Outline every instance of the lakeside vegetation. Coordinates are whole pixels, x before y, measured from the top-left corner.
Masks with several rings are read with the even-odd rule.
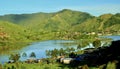
[[[25,61],[23,62],[23,61],[18,61],[20,57],[19,54],[16,54],[16,55],[11,55],[11,57],[10,58],[11,60],[15,60],[15,62],[8,62],[8,63],[6,63],[2,66],[1,64],[0,67],[1,69],[79,69],[80,67],[81,69],[104,69],[105,68],[105,69],[116,69],[117,66],[119,68],[119,64],[118,64],[119,63],[119,59],[120,59],[118,55],[119,55],[118,51],[110,52],[110,51],[113,51],[115,49],[115,50],[119,50],[120,47],[116,46],[117,44],[119,44],[120,41],[117,41],[118,43],[115,42],[115,45],[114,42],[112,42],[112,45],[109,46],[109,47],[105,47],[103,49],[102,48],[100,49],[100,48],[98,48],[99,50],[95,50],[93,52],[87,54],[90,54],[91,56],[93,56],[92,54],[95,54],[96,53],[97,54],[97,51],[100,51],[98,53],[105,54],[106,53],[106,55],[103,55],[101,57],[113,58],[115,56],[114,60],[108,59],[107,60],[112,60],[108,62],[103,61],[105,58],[102,59],[99,59],[97,61],[101,60],[100,62],[102,62],[102,64],[100,63],[100,65],[95,64],[95,65],[91,66],[91,64],[94,64],[95,62],[91,62],[91,60],[93,61],[96,61],[96,59],[92,59],[92,58],[88,57],[89,59],[91,59],[91,60],[89,60],[90,61],[90,63],[88,63],[86,64],[86,62],[85,61],[80,61],[84,63],[78,63],[78,64],[76,64],[77,62],[75,64],[63,64],[63,63],[59,63],[58,60],[57,56],[59,56],[60,54],[63,54],[66,55],[68,53],[68,55],[67,56],[71,57],[71,58],[73,58],[77,56],[77,54],[84,54],[81,52],[81,53],[77,53],[78,51],[75,53],[75,51],[74,48],[72,49],[72,48],[66,49],[66,50],[61,48],[60,50],[55,49],[51,51],[48,51],[48,53],[51,53],[51,54],[47,54],[49,56],[52,56],[48,58],[43,58],[43,59],[40,59],[40,62],[37,62],[31,59],[31,60],[28,60],[29,62],[27,62]],[[35,57],[35,55],[34,52],[31,53],[30,57]],[[113,56],[110,57],[107,54],[116,53],[116,54],[112,54]],[[98,55],[94,55],[94,57]],[[70,52],[72,51],[72,53],[69,53]],[[99,62],[97,62],[99,64]],[[97,57],[100,58],[100,57]],[[67,52],[67,51],[69,51]],[[96,42],[96,41],[95,41]],[[94,43],[94,42],[93,42]],[[110,49],[111,48],[111,49]],[[66,52],[66,53],[65,53]],[[74,53],[73,53],[74,52]],[[116,53],[117,52],[117,53]],[[105,63],[104,62],[105,62]],[[75,66],[74,66],[75,65]]]

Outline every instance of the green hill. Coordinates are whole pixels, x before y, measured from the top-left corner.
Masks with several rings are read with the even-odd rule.
[[[107,28],[111,30],[117,30],[115,31],[120,30],[120,13],[118,13],[114,15],[110,18],[108,18],[110,19],[106,21],[104,25],[104,28]]]
[[[12,14],[3,16],[0,16],[0,20],[6,21],[21,25],[26,27],[35,29],[36,31],[36,29],[47,30],[53,31],[64,30],[71,28],[71,27],[81,23],[87,20],[88,19],[94,17],[90,15],[90,14],[82,12],[69,10],[70,9],[65,9],[58,12],[52,13],[41,13],[27,14],[23,14],[19,15],[15,14],[16,15]]]
[[[120,13],[114,14],[116,15],[110,14],[105,14],[98,17],[93,16],[88,13],[84,12],[76,11],[68,9],[64,9],[62,10],[57,12],[51,13],[46,13],[40,12],[40,13],[24,14],[12,14],[8,15],[0,16],[0,20],[2,21],[6,21],[16,24],[26,27],[27,29],[31,29],[38,32],[45,31],[54,31],[52,32],[59,31],[78,31],[82,32],[87,31],[85,32],[97,31],[114,30],[115,30],[115,31],[119,29],[120,25],[119,26],[120,18]]]
[[[30,36],[29,32],[31,31],[27,31],[25,28],[15,24],[5,21],[0,21],[0,53],[8,52],[9,54],[9,50],[18,49],[22,47],[23,46],[24,46],[32,41],[30,38],[27,38]]]
[[[25,45],[34,41],[42,40],[59,39],[78,39],[86,37],[85,35],[80,35],[81,33],[94,32],[102,32],[106,33],[107,30],[107,32],[111,32],[113,33],[117,31],[118,32],[120,32],[120,13],[114,14],[104,14],[98,17],[93,16],[88,13],[85,12],[75,11],[67,9],[63,9],[63,10],[57,12],[51,13],[47,13],[39,12],[41,13],[23,14],[12,14],[1,16],[0,17],[0,50],[2,50],[0,53],[9,49],[12,50],[17,48],[21,48],[21,46],[25,46]]]
[[[1,41],[0,46],[7,46],[11,44],[11,43],[22,42],[29,42],[32,40],[28,38],[30,34],[28,33],[31,31],[27,31],[25,28],[15,24],[5,21],[0,21],[0,43]]]

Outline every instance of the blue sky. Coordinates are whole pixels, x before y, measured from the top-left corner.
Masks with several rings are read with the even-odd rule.
[[[102,14],[109,13],[115,14],[116,13],[120,13],[120,0],[1,0],[0,3],[0,15],[11,14],[20,14],[29,13],[44,12],[50,13],[51,12],[56,12],[63,9],[69,9],[85,12],[87,12],[93,15],[98,16]]]

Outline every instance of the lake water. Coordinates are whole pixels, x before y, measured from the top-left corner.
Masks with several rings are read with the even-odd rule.
[[[57,49],[64,48],[64,49],[68,47],[74,47],[74,48],[78,45],[65,46],[62,44],[60,43],[71,43],[75,41],[67,40],[46,40],[48,41],[44,41],[33,43],[32,44],[21,49],[17,51],[11,51],[14,52],[22,54],[21,55],[25,52],[27,55],[27,57],[21,57],[20,60],[23,61],[29,58],[29,57],[32,51],[33,52],[36,54],[36,58],[39,58],[37,59],[41,58],[45,58],[46,56],[46,55],[45,51],[48,50],[52,50],[56,48]],[[0,63],[2,63],[3,65],[3,63],[8,61],[9,59],[9,55],[0,55]]]
[[[21,49],[17,51],[13,51],[19,53],[22,55],[24,52],[28,55],[27,56],[26,58],[22,57],[19,59],[23,61],[24,60],[28,59],[32,51],[33,52],[36,54],[36,58],[39,58],[37,59],[41,58],[45,58],[46,56],[46,55],[45,51],[48,50],[52,50],[56,48],[57,49],[64,48],[64,49],[68,47],[72,47],[76,48],[78,46],[74,44],[74,45],[69,46],[65,46],[62,44],[60,43],[71,43],[75,41],[67,40],[46,40],[48,41],[44,41],[33,43],[32,44]],[[9,55],[4,55],[6,54],[2,55],[0,53],[0,63],[2,63],[3,65],[3,63],[8,61],[9,59],[8,60]],[[115,41],[116,40],[120,40],[120,36],[103,36],[106,38],[110,38],[114,40]]]
[[[120,40],[120,36],[119,35],[117,36],[102,36],[106,38],[111,38],[113,41]]]

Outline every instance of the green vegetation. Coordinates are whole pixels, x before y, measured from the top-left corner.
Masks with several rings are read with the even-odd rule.
[[[40,63],[34,64],[20,63],[15,63],[13,64],[8,64],[4,65],[3,69],[9,69],[7,68],[12,69],[13,69],[13,67],[16,69],[63,69],[63,68],[67,69],[69,68],[62,66],[64,67],[60,67],[61,65],[57,63],[52,64]]]
[[[66,32],[64,31],[73,32],[94,32],[92,31],[97,32],[104,32],[109,30],[109,32],[114,31],[112,32],[117,31],[119,31],[120,29],[119,30],[120,25],[119,24],[120,18],[120,14],[118,13],[114,15],[112,14],[105,14],[98,17],[93,16],[85,12],[75,11],[67,9],[65,9],[58,12],[52,13],[45,13],[39,12],[41,13],[26,14],[22,14],[16,15],[18,14],[12,14],[8,15],[0,16],[0,20],[2,21],[6,21],[16,24],[23,26],[29,29],[29,30],[31,29],[37,32],[45,31],[60,32]],[[117,29],[116,27],[117,25]]]
[[[10,50],[17,49],[18,49],[24,46],[33,41],[33,40],[28,37],[31,35],[29,29],[28,31],[24,28],[20,26],[14,24],[6,21],[0,21],[0,51],[1,49],[0,53],[3,53],[3,51],[7,51],[6,52]]]
[[[72,58],[75,57],[76,57],[77,54],[80,54],[79,51],[75,51],[75,49],[73,48],[65,48],[67,49],[60,48],[62,49],[47,50],[45,51],[47,52],[46,55],[51,57],[47,58],[40,59],[40,62],[36,63],[32,63],[20,62],[21,61],[17,62],[15,61],[18,61],[20,56],[18,55],[20,54],[15,54],[10,56],[11,60],[13,60],[16,62],[12,63],[7,63],[0,67],[2,68],[0,69],[4,68],[2,69],[72,69],[70,68],[74,69],[79,68],[79,67],[85,69],[83,68],[88,69],[116,69],[116,65],[118,62],[118,60],[109,61],[108,63],[96,66],[88,66],[87,64],[78,66],[75,66],[75,67],[68,64],[69,65],[63,64],[56,62],[56,59],[57,57],[62,55],[68,57],[68,56]],[[35,57],[35,53],[33,51],[30,56],[31,57]],[[95,42],[99,41],[98,42],[101,40],[97,41],[99,40],[95,40]],[[102,51],[103,54],[103,50],[105,50],[104,48]],[[108,48],[108,49],[112,50],[109,48]],[[95,53],[96,52],[92,53],[95,54]],[[116,46],[115,48],[117,49]],[[25,54],[27,53],[22,53]],[[91,64],[93,63],[92,61]],[[82,55],[82,52],[81,53]]]
[[[24,52],[22,55],[22,57],[27,57],[27,54]]]
[[[109,27],[105,24],[109,24],[108,21],[112,22],[110,18],[113,18],[113,20],[119,20],[119,14],[114,15],[110,14],[103,15],[99,17],[95,17],[90,15],[87,13],[77,11],[67,10],[69,9],[64,9],[64,10],[54,13],[39,13],[29,14],[13,15],[15,14],[10,15],[0,16],[0,36],[0,50],[2,50],[0,53],[4,53],[2,52],[4,51],[8,52],[7,51],[15,49],[15,48],[18,49],[32,42],[37,41],[43,40],[58,39],[76,40],[83,39],[94,39],[94,37],[97,37],[97,34],[102,34],[102,35],[106,34],[110,34],[111,32],[115,34],[119,34],[119,24],[117,23],[116,22],[113,26],[112,23]],[[115,21],[118,22],[120,21]],[[111,29],[113,30],[108,30]],[[107,29],[107,33],[106,31]],[[105,23],[106,22],[108,23]],[[104,26],[106,27],[103,27]],[[94,34],[96,35],[93,35]]]
[[[10,53],[8,52],[17,49],[19,49],[33,42],[38,41],[47,40],[58,39],[73,40],[77,40],[76,42],[78,45],[78,51],[75,53],[80,54],[84,52],[79,50],[81,49],[81,48],[87,45],[91,42],[93,42],[93,44],[96,48],[101,45],[100,41],[99,40],[95,40],[94,42],[94,39],[100,35],[116,35],[120,34],[120,23],[119,25],[120,19],[120,13],[114,14],[116,15],[110,14],[105,14],[98,17],[93,16],[85,12],[75,11],[67,9],[65,9],[58,12],[52,13],[45,13],[39,12],[41,13],[25,14],[12,14],[8,15],[0,16],[0,54],[4,54],[5,52]],[[11,55],[10,59],[15,61],[16,62],[16,63],[11,64],[7,64],[3,65],[3,69],[44,69],[69,69],[69,66],[65,66],[57,63],[49,64],[42,64],[44,63],[36,64],[18,63],[16,61],[18,61],[19,57],[19,54],[14,54],[16,55]],[[59,55],[66,55],[68,56],[71,51],[75,51],[75,49],[74,48],[70,48],[64,49],[61,48],[60,50],[56,49],[52,50],[47,50],[46,53],[47,51],[46,55],[49,57],[56,57]],[[115,69],[115,65],[110,62],[109,64],[108,62],[107,68],[109,69],[110,65],[111,66]],[[36,57],[35,53],[33,51],[30,56],[31,57]],[[27,57],[26,53],[23,53],[23,57]],[[70,45],[72,44],[64,43],[65,46]],[[96,69],[96,67],[90,67],[90,69]],[[2,65],[0,65],[0,69],[2,69]],[[85,68],[89,68],[86,66],[85,64]]]
[[[46,59],[48,58],[44,59],[45,60],[49,60],[49,63],[45,62],[47,61],[42,61],[38,63],[29,63],[21,62],[11,63],[7,63],[3,65],[0,65],[0,69],[80,69],[78,68],[87,69],[116,69],[116,65],[117,61],[111,61],[105,64],[104,64],[97,66],[88,66],[87,64],[78,66],[77,67],[73,67],[69,65],[63,64],[59,64],[61,63],[56,62],[56,60],[51,58],[52,59]]]
[[[33,51],[30,55],[30,57],[34,57],[35,59],[36,55]]]
[[[93,45],[96,49],[97,48],[101,46],[101,41],[99,39],[95,39],[97,40],[93,41]]]
[[[15,61],[13,62],[17,62],[19,60],[20,56],[20,54],[11,54],[9,59]]]
[[[62,56],[60,55],[67,56],[68,57],[70,53],[75,52],[75,50],[72,46],[72,48],[67,47],[69,48],[63,49],[63,48],[51,50],[46,50],[46,55],[49,57],[54,57],[52,58],[56,57],[55,58],[58,56]],[[76,53],[77,53],[77,52],[76,51]]]

